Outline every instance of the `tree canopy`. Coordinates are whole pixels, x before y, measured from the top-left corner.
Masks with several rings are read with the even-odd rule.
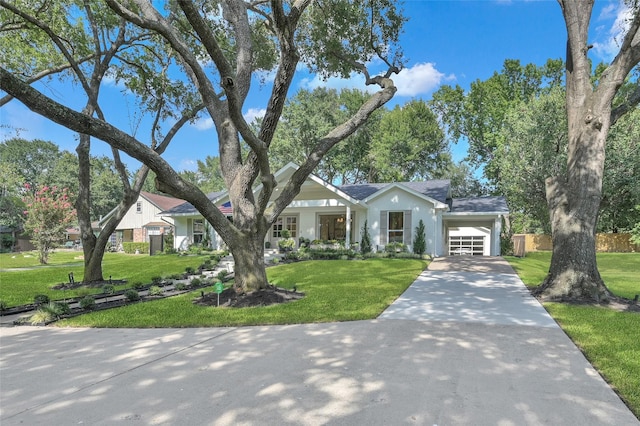
[[[219,149],[220,167],[234,210],[233,222],[228,221],[197,186],[184,180],[155,149],[162,143],[152,137],[150,146],[137,139],[135,134],[113,125],[91,104],[93,110],[78,111],[35,90],[20,71],[17,58],[0,68],[0,88],[36,112],[78,133],[95,137],[139,160],[155,172],[157,189],[192,203],[213,226],[232,251],[236,262],[236,285],[239,291],[250,291],[267,285],[262,255],[264,235],[278,216],[297,194],[302,183],[331,149],[362,126],[373,113],[391,99],[396,91],[391,76],[402,67],[402,52],[397,42],[405,20],[397,3],[386,0],[347,1],[343,0],[299,0],[292,3],[278,1],[251,3],[238,0],[228,0],[215,3],[203,0],[156,3],[140,0],[82,4],[85,10],[104,19],[92,20],[93,29],[86,28],[70,1],[59,9],[40,11],[26,3],[0,0],[2,16],[19,21],[17,25],[34,31],[43,49],[76,53],[57,43],[66,28],[39,26],[39,20],[49,17],[79,25],[83,30],[105,35],[109,41],[124,40],[116,52],[122,52],[125,45],[131,46],[132,57],[119,53],[112,56],[99,43],[86,43],[89,57],[113,59],[114,75],[123,79],[142,105],[152,105],[137,88],[146,88],[155,76],[162,76],[176,96],[176,110],[185,117],[184,107],[197,111],[201,107],[213,122]],[[366,85],[378,87],[352,114],[321,137],[300,167],[273,200],[275,181],[268,153],[294,76],[301,65],[325,77],[333,75],[347,76],[354,72],[364,75]],[[272,71],[271,95],[265,106],[265,115],[257,132],[253,131],[242,114],[254,78],[259,71]],[[375,58],[387,68],[378,74],[373,74],[366,68]],[[83,51],[75,58],[65,57],[64,63],[79,63]],[[257,180],[263,185],[257,198],[252,191]],[[127,68],[138,70],[147,77],[139,80]],[[76,66],[73,70],[74,78],[82,80],[81,71]],[[152,86],[165,90],[157,93],[169,93],[164,84]],[[242,151],[242,142],[248,146],[248,154]]]

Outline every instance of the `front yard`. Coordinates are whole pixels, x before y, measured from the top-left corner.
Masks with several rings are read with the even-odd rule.
[[[101,292],[101,288],[83,288],[64,291],[51,289],[54,285],[69,282],[69,274],[73,273],[75,282],[82,282],[83,268],[82,252],[74,251],[70,252],[58,251],[51,255],[49,265],[39,265],[37,255],[33,253],[8,253],[0,254],[0,299],[9,307],[31,303],[35,295],[42,294],[49,296],[51,300],[67,298]],[[168,275],[185,272],[186,267],[197,268],[209,256],[197,256],[159,255],[155,256],[135,255],[120,253],[106,253],[103,262],[103,277],[108,280],[110,276],[115,280],[127,280],[126,284],[115,286],[117,290],[130,287],[137,282],[150,283],[153,277],[164,277]]]

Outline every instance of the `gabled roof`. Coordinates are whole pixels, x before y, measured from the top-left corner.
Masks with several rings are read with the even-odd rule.
[[[145,199],[161,211],[167,210],[176,207],[186,202],[184,200],[168,196],[157,194],[150,193],[145,191],[141,191],[139,195],[138,200],[141,197]],[[100,229],[105,222],[111,217],[118,208],[117,206],[113,209],[98,221],[96,222],[96,226],[92,223],[95,229]]]
[[[139,196],[141,196],[160,209],[161,211],[170,209],[182,204],[186,201],[180,199],[168,196],[141,191]]]
[[[380,193],[381,194],[392,187],[404,187],[416,193],[445,204],[449,196],[450,188],[450,180],[428,180],[430,181],[415,182],[379,183],[355,184],[344,185],[337,187],[341,190],[357,200],[364,200],[374,198]]]
[[[171,208],[166,209],[160,213],[161,215],[172,216],[197,215],[199,213],[195,207],[190,203],[181,200],[181,204],[178,205]],[[207,194],[208,199],[215,203],[219,199],[226,194],[226,191],[218,191]],[[230,207],[229,203],[227,211],[223,209],[224,205],[219,208],[225,214],[231,214]]]
[[[500,196],[489,196],[487,197],[459,198],[455,198],[452,200],[451,213],[463,213],[467,214],[472,213],[480,214],[493,213],[499,213],[508,214],[509,210],[505,198]]]

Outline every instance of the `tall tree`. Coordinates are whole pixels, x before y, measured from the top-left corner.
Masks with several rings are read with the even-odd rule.
[[[567,30],[566,87],[566,100],[568,131],[567,172],[548,178],[545,183],[552,230],[553,252],[549,272],[539,290],[540,294],[549,299],[574,299],[601,302],[609,299],[610,295],[598,271],[596,260],[595,237],[599,208],[602,197],[602,187],[605,158],[605,144],[610,127],[640,101],[640,83],[636,80],[633,88],[621,102],[614,107],[614,98],[630,73],[640,62],[640,5],[636,2],[629,2],[629,18],[624,36],[620,43],[620,49],[614,59],[599,77],[595,85],[592,81],[592,66],[588,54],[591,47],[589,43],[589,27],[594,1],[559,0]]]
[[[20,138],[12,138],[0,143],[0,163],[11,165],[20,175],[22,180],[21,184],[28,184],[30,188],[34,191],[38,188],[51,183],[51,176],[59,159],[61,158],[62,154],[57,146],[51,142],[38,139],[31,140],[27,140]]]
[[[402,106],[397,106],[383,116],[378,130],[373,138],[370,154],[370,159],[373,164],[373,182],[390,182],[420,180],[438,178],[442,177],[442,173],[451,161],[444,133],[439,125],[435,115],[423,100],[413,100]]]
[[[162,152],[180,127],[195,115],[198,110],[190,101],[189,92],[180,84],[171,84],[166,72],[171,60],[162,44],[156,44],[152,51],[148,51],[150,34],[132,25],[102,5],[84,0],[64,0],[39,4],[21,0],[11,2],[0,0],[2,18],[10,23],[2,33],[1,44],[12,44],[14,57],[30,53],[37,54],[38,60],[29,64],[32,68],[23,66],[13,58],[7,62],[13,71],[27,77],[24,82],[32,83],[43,76],[70,70],[69,74],[84,92],[87,100],[81,114],[90,117],[95,116],[104,122],[105,118],[99,100],[103,81],[108,73],[119,81],[124,81],[127,88],[138,95],[142,113],[149,112],[154,116],[150,134],[151,148],[157,152]],[[120,177],[123,193],[115,212],[104,225],[101,234],[96,236],[91,225],[92,217],[92,187],[91,134],[79,131],[77,151],[78,159],[78,191],[75,203],[83,244],[85,281],[102,281],[102,258],[111,234],[128,209],[136,200],[149,169],[145,164],[135,176],[132,184],[117,149],[112,147],[114,165]],[[175,123],[163,138],[160,132],[160,119],[175,118]],[[173,114],[168,100],[172,97],[181,99],[173,104],[184,110],[182,114]],[[119,66],[114,69],[113,62],[117,59]],[[31,40],[38,40],[34,46]]]
[[[394,3],[384,0],[353,2],[342,0],[299,0],[291,4],[280,1],[249,3],[238,0],[228,0],[217,3],[181,0],[163,3],[169,10],[157,10],[149,0],[106,0],[107,5],[124,19],[138,27],[149,31],[170,49],[183,73],[195,88],[215,126],[220,152],[221,169],[234,211],[233,222],[227,220],[200,189],[185,180],[153,149],[99,117],[95,118],[73,110],[38,92],[16,75],[0,66],[0,88],[35,111],[72,130],[97,137],[144,163],[155,172],[157,189],[190,202],[211,223],[233,253],[236,267],[235,285],[238,291],[250,291],[267,286],[263,254],[263,241],[273,222],[299,192],[302,184],[330,149],[357,130],[371,114],[392,98],[397,90],[389,76],[398,71],[402,54],[396,44],[404,19]],[[380,89],[369,97],[352,116],[329,131],[319,140],[303,163],[279,192],[273,192],[276,184],[269,159],[269,147],[282,112],[287,93],[301,60],[312,71],[325,76],[338,75],[346,77],[355,71],[364,74],[367,85],[377,85]],[[254,72],[275,67],[275,78],[260,129],[255,134],[241,114],[249,92]],[[371,76],[366,67],[376,56],[390,66],[383,75]],[[250,148],[249,154],[242,157],[241,138]],[[256,198],[252,192],[257,178],[262,185]]]
[[[562,84],[562,61],[549,59],[543,67],[532,64],[522,65],[518,60],[506,59],[500,72],[496,72],[486,81],[477,80],[471,83],[470,91],[466,92],[460,87],[443,86],[434,94],[430,104],[443,124],[450,141],[454,143],[463,138],[470,144],[467,158],[471,166],[476,167],[482,166],[484,176],[495,191],[499,192],[500,168],[496,161],[496,150],[506,142],[500,134],[507,113],[512,106],[529,100]]]

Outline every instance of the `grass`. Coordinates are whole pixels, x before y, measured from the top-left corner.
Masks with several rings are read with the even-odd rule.
[[[574,342],[583,352],[587,358],[619,394],[636,416],[640,419],[640,340],[639,336],[640,326],[640,314],[629,312],[617,312],[611,309],[599,307],[570,305],[558,303],[545,303],[544,306]],[[622,297],[631,298],[640,293],[640,286],[637,277],[640,272],[640,253],[598,253],[597,259],[601,276],[610,290],[615,294]],[[507,258],[527,286],[535,287],[542,282],[549,268],[551,252],[528,253],[525,258]]]
[[[37,256],[32,252],[33,257],[26,257],[22,254],[0,254],[0,297],[9,307],[31,303],[35,294],[47,294],[52,300],[85,295],[91,293],[100,293],[102,288],[82,288],[64,291],[51,289],[54,285],[67,282],[69,273],[73,272],[75,281],[82,281],[83,275],[83,260],[75,258],[81,256],[81,252],[57,252],[51,255],[50,264],[42,266],[38,264]],[[132,255],[121,253],[106,253],[103,262],[103,275],[107,280],[111,275],[114,280],[127,280],[128,284],[116,286],[116,290],[129,287],[136,281],[147,283],[151,282],[151,278],[157,276],[164,276],[184,272],[187,266],[197,268],[208,256],[192,256],[160,255],[154,256]]]
[[[362,320],[375,318],[409,286],[427,265],[426,261],[411,259],[369,259],[364,261],[308,261],[271,267],[267,270],[270,281],[280,287],[291,288],[295,287],[306,294],[303,299],[285,304],[256,308],[219,308],[194,305],[191,300],[200,293],[196,292],[156,301],[132,305],[114,310],[99,311],[58,322],[57,326],[90,327],[182,327],[227,326],[305,323]]]
[[[614,388],[636,416],[640,419],[640,313],[618,312],[605,308],[569,305],[557,303],[546,303],[545,307],[574,342],[583,352],[588,360],[604,377],[607,382]]]

